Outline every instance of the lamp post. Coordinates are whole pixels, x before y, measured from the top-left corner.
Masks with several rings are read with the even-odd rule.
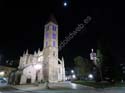
[[[76,78],[76,76],[73,69],[72,71],[71,69],[71,81]]]
[[[92,74],[89,74],[88,77],[91,81],[93,78],[94,78]]]
[[[71,70],[71,74],[75,73],[74,72],[74,70]]]
[[[5,74],[4,70],[3,72],[2,70],[0,73],[0,76],[4,76]]]

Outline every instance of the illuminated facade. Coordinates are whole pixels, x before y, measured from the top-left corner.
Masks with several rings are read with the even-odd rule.
[[[53,16],[51,16],[50,21],[45,25],[44,30],[44,40],[43,49],[42,51],[38,50],[38,52],[34,52],[34,54],[30,54],[29,55],[28,50],[20,58],[19,66],[18,67],[18,71],[16,72],[16,76],[17,78],[20,77],[20,80],[18,80],[19,85],[20,84],[32,83],[39,82],[43,81],[54,82],[64,81],[65,79],[65,72],[64,61],[62,57],[61,61],[58,57],[58,26],[56,21]]]

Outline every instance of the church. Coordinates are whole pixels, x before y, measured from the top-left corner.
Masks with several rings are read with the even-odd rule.
[[[15,73],[15,79],[14,79],[16,83],[21,84],[33,83],[40,82],[46,82],[44,81],[51,82],[60,82],[65,81],[65,72],[64,61],[63,57],[60,59],[59,60],[58,53],[58,26],[57,22],[53,16],[52,15],[46,25],[45,23],[44,30],[44,36],[43,49],[42,51],[38,50],[37,53],[35,50],[34,54],[29,54],[27,49],[26,53],[25,51],[24,53],[20,58],[18,69]]]

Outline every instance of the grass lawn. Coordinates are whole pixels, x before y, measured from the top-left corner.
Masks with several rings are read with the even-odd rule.
[[[102,88],[115,87],[125,87],[125,83],[118,83],[120,82],[115,83],[111,84],[113,83],[102,82],[98,82],[90,81],[73,81],[73,83],[80,84],[92,87],[97,88]]]
[[[10,86],[2,86],[4,87],[0,87],[0,91],[7,91],[14,90],[18,90]]]

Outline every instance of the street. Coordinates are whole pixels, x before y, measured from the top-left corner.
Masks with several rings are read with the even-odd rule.
[[[6,91],[0,92],[1,93],[124,93],[125,91],[125,89],[119,89],[121,88],[117,89],[83,89],[77,90],[79,89],[73,90],[39,90],[29,91],[31,90],[27,91],[17,90]]]
[[[36,87],[36,90],[34,87],[34,89],[30,86],[32,88],[27,88],[23,89],[25,88],[20,89],[22,88],[18,89],[11,88],[0,90],[0,93],[124,93],[125,92],[125,88],[112,88],[98,89],[93,88],[80,85],[72,83],[60,83],[55,85],[57,86],[55,88],[51,86],[53,85],[51,83],[50,86],[52,88],[48,89],[41,89]],[[63,87],[64,88],[57,88],[58,85],[59,87],[59,85]]]

